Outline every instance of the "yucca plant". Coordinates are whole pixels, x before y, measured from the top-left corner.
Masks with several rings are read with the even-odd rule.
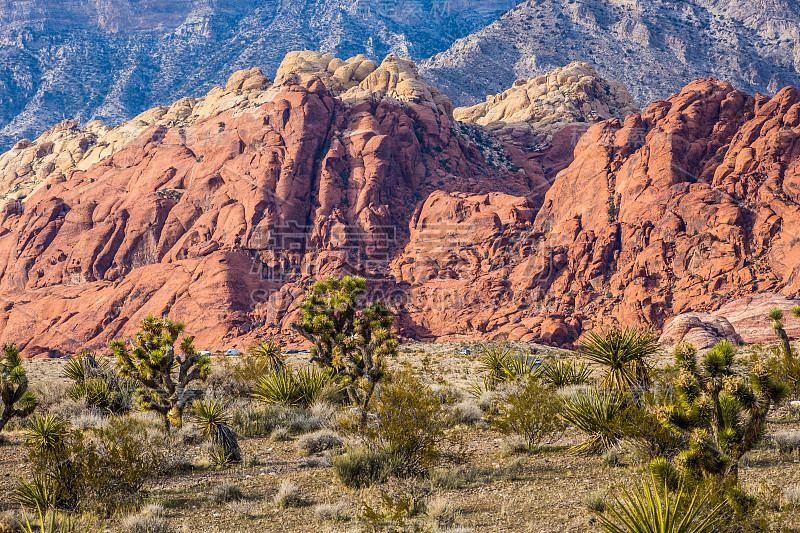
[[[226,405],[219,401],[199,400],[194,403],[193,421],[195,425],[207,439],[211,440],[215,447],[223,452],[228,462],[241,462],[241,451],[235,434],[229,426],[231,418]]]
[[[48,485],[47,479],[43,476],[34,476],[30,481],[26,480],[22,480],[14,493],[14,500],[23,507],[30,509],[37,509],[45,511],[53,507],[54,503],[53,498],[53,494]]]
[[[486,390],[494,390],[498,384],[523,376],[537,376],[541,370],[538,360],[534,359],[528,354],[518,354],[505,344],[492,344],[481,347],[482,354],[479,361],[486,374],[484,384]]]
[[[606,368],[606,373],[601,382],[601,387],[618,391],[627,391],[640,386],[648,386],[650,369],[647,358],[658,352],[659,346],[654,332],[650,329],[624,328],[613,327],[603,333],[589,332],[580,347],[585,358]]]
[[[596,389],[578,390],[566,399],[562,419],[573,425],[588,436],[587,440],[582,443],[572,447],[573,451],[580,453],[597,453],[612,446],[622,435],[620,419],[624,411],[626,400],[625,395],[617,391],[600,391]]]
[[[27,424],[25,433],[27,446],[33,450],[38,454],[50,457],[58,457],[61,453],[64,444],[64,440],[68,432],[66,423],[55,415],[51,414],[45,415],[36,415]]]
[[[616,498],[614,503],[606,506],[606,511],[594,513],[599,528],[608,533],[701,533],[715,531],[724,502],[705,512],[706,504],[710,495],[707,493],[701,496],[696,490],[690,501],[682,485],[672,497],[665,488],[661,494],[654,479],[643,482],[641,487],[632,491],[624,490],[621,496]]]
[[[32,524],[27,514],[23,512],[24,523],[20,527],[21,533],[74,533],[76,529],[72,519],[67,515],[62,515],[52,510],[48,511],[44,508],[40,507],[36,507],[38,518]]]
[[[15,343],[6,343],[3,348],[2,355],[0,359],[0,398],[2,402],[0,414],[0,432],[12,418],[23,418],[29,416],[34,410],[37,404],[35,397],[28,389],[28,380],[23,366],[19,350]]]
[[[73,383],[68,392],[71,398],[78,400],[84,400],[90,406],[115,412],[125,411],[128,407],[126,398],[132,391],[132,385],[118,375],[116,369],[105,359],[97,360],[93,353],[84,352],[68,361],[63,372],[64,377],[70,379]]]
[[[793,398],[800,398],[800,358],[792,348],[782,323],[783,313],[779,307],[773,307],[769,313],[769,317],[773,322],[773,328],[781,343],[781,356],[772,359],[769,363],[770,369],[775,376],[786,382],[790,389]],[[791,311],[794,317],[800,317],[800,306],[794,306]]]
[[[543,381],[556,388],[560,388],[572,385],[582,385],[587,383],[592,377],[592,371],[586,364],[582,362],[578,364],[577,360],[573,359],[568,360],[560,359],[543,367],[541,374]]]
[[[256,384],[253,390],[253,397],[266,403],[274,403],[290,405],[297,405],[302,403],[304,399],[304,395],[300,385],[295,378],[289,369],[279,372],[271,372],[262,377]]]
[[[280,345],[272,339],[267,340],[269,341],[262,342],[254,346],[250,350],[250,355],[256,358],[260,365],[267,371],[271,370],[277,372],[281,371],[285,365],[285,361]]]
[[[329,369],[322,369],[314,367],[301,368],[296,374],[291,369],[286,368],[279,372],[271,372],[261,378],[256,384],[253,390],[253,396],[257,399],[267,403],[280,403],[288,405],[299,405],[307,407],[311,405],[322,390],[333,382],[333,372]]]

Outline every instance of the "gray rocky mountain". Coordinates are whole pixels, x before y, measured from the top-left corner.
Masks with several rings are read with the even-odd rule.
[[[456,105],[472,105],[485,100],[486,95],[499,93],[521,78],[532,78],[574,61],[585,61],[595,65],[602,76],[625,83],[640,106],[677,92],[690,81],[711,76],[729,81],[744,92],[772,94],[787,85],[800,85],[800,1],[788,0],[525,0],[487,27],[457,41],[447,50],[421,63],[420,71],[429,81],[451,97]]]
[[[271,76],[289,50],[311,49],[346,57],[362,53],[379,61],[389,52],[419,60],[444,50],[456,39],[485,26],[514,4],[514,0],[97,0],[0,0],[0,150],[5,150],[24,137],[35,138],[60,121],[73,118],[82,124],[98,118],[114,126],[156,105],[169,104],[183,96],[200,96],[216,85],[222,85],[234,71],[258,66]]]

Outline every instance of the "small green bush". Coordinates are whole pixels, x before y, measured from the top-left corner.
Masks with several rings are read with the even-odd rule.
[[[553,395],[552,390],[540,383],[538,379],[530,377],[524,384],[506,398],[499,408],[499,414],[494,423],[497,430],[506,435],[519,435],[524,439],[529,450],[535,450],[543,443],[551,443],[564,430],[565,424],[560,415],[562,411],[562,403],[559,397]]]
[[[395,459],[384,451],[366,446],[360,445],[345,448],[341,453],[331,455],[330,460],[336,476],[341,483],[350,488],[361,488],[368,487],[386,480],[395,468]]]

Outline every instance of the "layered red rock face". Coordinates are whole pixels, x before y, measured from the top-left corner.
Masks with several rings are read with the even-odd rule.
[[[90,168],[40,189],[23,204],[8,204],[0,216],[0,338],[21,342],[27,355],[101,348],[112,338],[130,336],[145,313],[166,314],[186,322],[200,347],[214,349],[246,345],[261,335],[288,334],[304,289],[317,278],[348,273],[364,274],[397,311],[399,332],[408,338],[511,338],[569,345],[586,329],[613,323],[662,325],[669,316],[687,311],[711,312],[739,296],[766,290],[791,294],[799,290],[800,240],[800,93],[790,87],[771,99],[744,95],[722,81],[695,82],[669,100],[652,104],[644,113],[596,124],[581,138],[572,163],[558,174],[548,192],[543,167],[559,169],[571,158],[564,140],[549,154],[506,153],[525,171],[502,170],[485,162],[494,147],[478,146],[431,103],[405,103],[380,97],[347,106],[316,81],[277,87],[262,107],[221,113],[185,129],[155,127],[121,151]]]
[[[24,203],[8,203],[0,216],[0,288],[4,304],[0,313],[0,338],[21,342],[27,353],[70,353],[81,348],[100,348],[114,337],[130,335],[146,313],[166,314],[186,322],[201,347],[223,348],[241,337],[288,328],[287,313],[308,283],[323,275],[355,272],[375,278],[378,288],[387,277],[389,259],[399,254],[408,236],[408,222],[417,204],[435,189],[476,193],[500,190],[523,195],[531,191],[529,180],[521,173],[502,173],[488,166],[478,150],[465,137],[453,134],[450,119],[431,104],[404,104],[379,98],[347,107],[317,81],[274,88],[274,96],[261,107],[237,113],[231,110],[186,128],[153,127],[125,149],[89,168],[42,188]]]

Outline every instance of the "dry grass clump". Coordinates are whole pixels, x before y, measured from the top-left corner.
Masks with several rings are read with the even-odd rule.
[[[790,454],[795,451],[800,450],[800,431],[783,431],[774,434],[771,436],[771,440],[780,453],[785,454]]]
[[[457,511],[450,501],[442,497],[438,497],[431,500],[426,503],[426,515],[428,519],[434,527],[434,530],[447,529],[452,528],[455,524],[458,515]]]
[[[239,499],[226,502],[226,509],[236,516],[252,517],[258,514],[259,509],[257,504],[251,501],[243,500]]]
[[[163,517],[164,509],[162,506],[155,504],[150,504],[137,513],[126,516],[121,521],[121,525],[123,533],[169,533],[172,531],[167,520]]]
[[[345,502],[338,502],[336,503],[324,503],[316,505],[313,510],[315,516],[320,520],[341,522],[349,519],[347,512],[347,506]]]
[[[209,495],[209,499],[215,502],[222,503],[242,499],[242,493],[240,487],[233,484],[226,483],[214,487]]]
[[[483,419],[483,412],[480,406],[473,399],[469,399],[460,402],[453,407],[452,411],[452,415],[455,423],[471,425],[476,423]]]
[[[800,485],[796,485],[794,486],[785,488],[782,492],[781,499],[781,506],[791,508],[800,508]]]
[[[322,429],[315,432],[303,435],[297,440],[296,445],[298,451],[307,456],[323,452],[323,451],[342,446],[343,442],[338,434],[328,429]]]
[[[279,486],[278,491],[273,498],[272,501],[275,506],[282,509],[293,507],[300,507],[304,506],[308,503],[302,494],[300,487],[296,484],[287,480],[282,480]]]

